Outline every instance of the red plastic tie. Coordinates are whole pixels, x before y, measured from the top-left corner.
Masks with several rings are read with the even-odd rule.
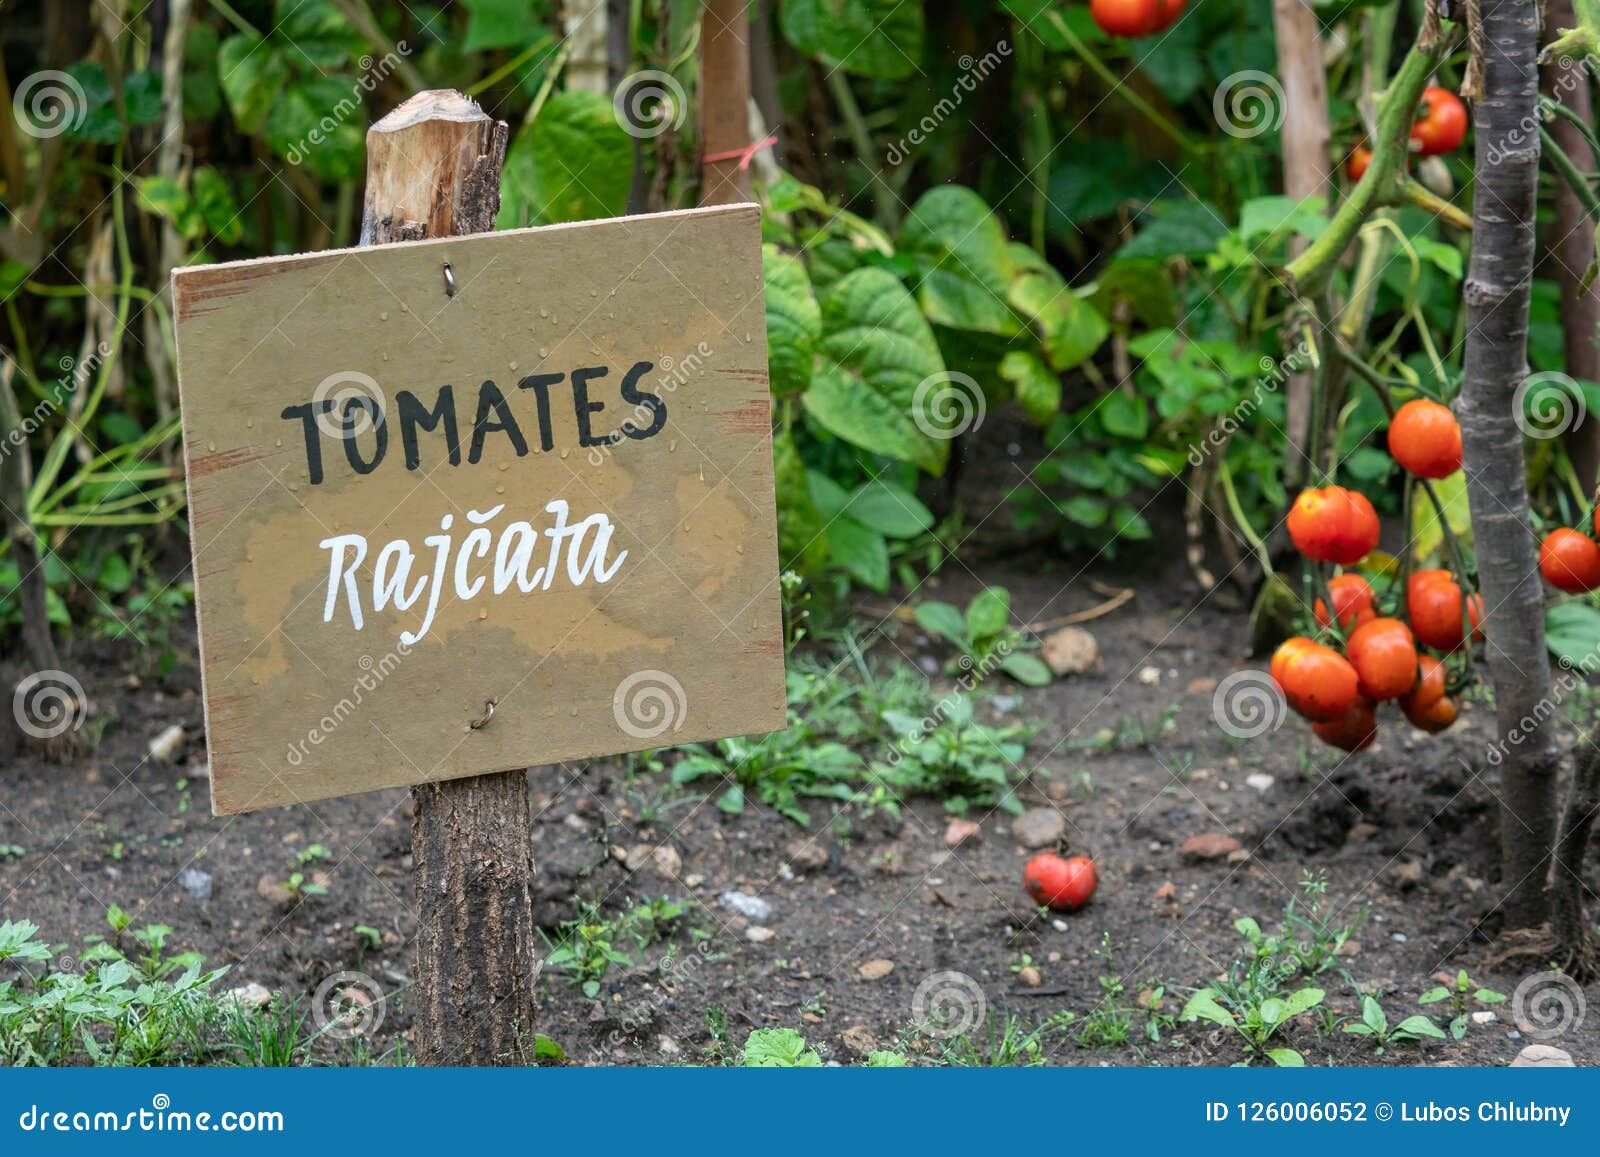
[[[740,148],[716,153],[704,154],[701,159],[705,163],[737,159],[739,160],[738,170],[743,171],[748,169],[756,153],[777,143],[778,136],[774,133],[759,141],[748,144]]]

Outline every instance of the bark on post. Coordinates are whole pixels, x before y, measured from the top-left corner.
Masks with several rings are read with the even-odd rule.
[[[1272,0],[1279,70],[1285,96],[1282,139],[1285,194],[1298,200],[1320,195],[1329,203],[1332,195],[1329,160],[1330,123],[1327,108],[1327,90],[1318,14],[1302,0]],[[1306,476],[1312,448],[1307,445],[1311,428],[1312,374],[1304,371],[1290,374],[1286,386],[1286,431],[1289,452],[1285,470],[1291,495]],[[1296,237],[1293,252],[1302,251],[1305,241]]]
[[[1559,290],[1564,342],[1564,368],[1567,375],[1577,380],[1600,381],[1600,289],[1583,283],[1595,256],[1593,225],[1571,186],[1557,179],[1554,191],[1554,214],[1545,240],[1554,264],[1553,276]],[[1545,69],[1547,95],[1574,112],[1585,124],[1593,121],[1593,106],[1588,71],[1582,60],[1568,59],[1553,60]],[[1600,415],[1591,415],[1567,433],[1568,449],[1580,480],[1586,489],[1594,486],[1600,473]],[[1547,126],[1556,143],[1584,173],[1594,170],[1595,157],[1582,130],[1564,118],[1556,116]],[[1575,25],[1572,0],[1550,0],[1546,12],[1546,34]]]
[[[703,161],[700,205],[705,206],[738,203],[751,200],[749,165],[741,165],[741,152],[751,143],[748,138],[748,103],[750,92],[749,49],[749,28],[747,0],[706,0],[701,23],[701,62],[700,103],[703,155],[720,159]]]
[[[0,439],[13,447],[12,452],[0,458],[0,506],[19,576],[19,599],[21,610],[21,638],[24,652],[33,672],[59,670],[61,665],[53,640],[48,617],[47,586],[39,541],[28,516],[32,472],[27,441],[28,435],[12,384],[14,364],[8,353],[0,350]]]
[[[1556,760],[1548,718],[1550,675],[1545,646],[1543,595],[1529,521],[1522,431],[1513,411],[1514,392],[1527,375],[1526,350],[1534,248],[1540,142],[1537,133],[1539,5],[1535,0],[1481,0],[1484,40],[1484,97],[1475,105],[1476,177],[1473,211],[1474,240],[1464,295],[1467,311],[1463,385],[1459,405],[1472,524],[1486,615],[1487,653],[1497,704],[1499,734],[1488,761],[1500,769],[1503,910],[1508,928],[1534,927],[1547,917],[1550,858],[1556,832]]]
[[[415,1055],[421,1064],[486,1066],[524,1063],[531,1054],[535,983],[539,968],[529,888],[533,867],[530,805],[525,770],[414,786],[413,852],[417,903],[417,969],[409,1004],[415,1009]],[[458,91],[424,91],[413,96],[369,129],[367,183],[361,239],[363,245],[492,231],[499,206],[499,183],[508,130]]]

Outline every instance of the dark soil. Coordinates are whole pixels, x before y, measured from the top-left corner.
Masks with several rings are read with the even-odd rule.
[[[981,1053],[1008,1015],[1029,1029],[1059,1011],[1088,1012],[1100,998],[1107,935],[1129,995],[1164,984],[1166,1012],[1227,967],[1246,945],[1232,923],[1250,915],[1271,931],[1306,870],[1323,870],[1342,922],[1361,920],[1342,965],[1362,989],[1380,994],[1392,1022],[1413,1014],[1438,973],[1466,967],[1475,982],[1508,994],[1543,964],[1498,965],[1492,941],[1496,832],[1489,782],[1475,772],[1485,748],[1487,710],[1472,702],[1453,731],[1429,739],[1386,714],[1379,744],[1342,762],[1291,716],[1278,731],[1244,742],[1226,737],[1211,719],[1214,682],[1240,666],[1248,625],[1193,587],[1169,546],[1081,570],[1065,563],[985,565],[984,582],[1008,586],[1024,622],[1061,616],[1103,601],[1089,581],[1136,586],[1136,598],[1089,625],[1102,649],[1102,669],[1034,691],[1006,685],[1008,720],[1035,719],[1042,728],[1028,751],[1027,803],[1059,808],[1073,849],[1093,851],[1101,871],[1098,895],[1081,913],[1039,921],[1019,884],[1026,857],[1004,812],[981,816],[982,840],[947,851],[940,803],[914,800],[899,820],[816,806],[810,831],[757,806],[731,817],[697,796],[642,825],[640,808],[666,790],[659,777],[633,782],[616,763],[532,769],[538,863],[534,886],[538,921],[552,937],[586,897],[613,915],[650,896],[689,898],[695,905],[668,946],[619,944],[636,966],[612,966],[595,1001],[551,969],[540,980],[542,1031],[579,1064],[690,1062],[727,1055],[706,1027],[723,1012],[735,1050],[753,1026],[795,1026],[829,1058],[854,1063],[873,1044],[936,1056],[935,1042],[912,1031],[914,994],[930,974],[955,970],[975,980],[991,1018],[971,1034]],[[173,929],[169,950],[195,949],[231,969],[225,987],[252,982],[307,998],[334,971],[362,970],[396,996],[374,1044],[380,1054],[410,1027],[404,1000],[413,931],[407,793],[393,791],[212,820],[190,624],[183,622],[170,641],[184,662],[164,679],[149,674],[152,652],[67,651],[92,696],[95,747],[54,763],[16,741],[0,775],[0,843],[27,851],[0,864],[0,915],[33,920],[73,955],[113,903]],[[1369,1041],[1298,1022],[1283,1038],[1314,1064],[1506,1064],[1530,1039],[1515,1034],[1508,1001],[1495,1024],[1474,1025],[1464,1041],[1395,1045],[1380,1057]],[[1229,1064],[1245,1057],[1238,1039],[1204,1025],[1180,1025],[1150,1043],[1137,1023],[1132,1045],[1085,1048],[1068,1031],[1043,1037],[1046,1058],[1064,1064]],[[257,888],[298,870],[294,853],[314,843],[332,855],[305,868],[329,890],[286,908]],[[1600,1060],[1600,986],[1588,987],[1589,1021],[1554,1042],[1588,1065]],[[893,617],[877,649],[886,661],[944,654]],[[1190,863],[1178,850],[1187,838],[1229,832],[1249,856]],[[751,941],[752,923],[717,903],[728,888],[768,900],[770,939]],[[677,878],[622,860],[635,845],[670,845],[682,862]],[[956,563],[918,595],[963,602],[979,581]],[[1359,999],[1350,981],[1329,971],[1319,979],[1341,1021],[1356,1015]],[[172,763],[145,758],[149,739],[173,722],[189,737]],[[215,878],[210,900],[192,900],[177,879],[191,865]],[[1121,733],[1120,748],[1098,754],[1081,745],[1103,730]],[[1012,969],[1029,955],[1042,985],[1025,988]],[[382,946],[365,952],[357,924],[380,930]],[[867,961],[893,962],[887,976],[863,978]],[[1172,706],[1177,712],[1149,744],[1139,742]],[[1264,791],[1245,783],[1255,773],[1273,777]]]

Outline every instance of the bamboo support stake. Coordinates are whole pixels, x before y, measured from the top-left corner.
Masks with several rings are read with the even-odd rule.
[[[706,0],[701,25],[701,154],[714,159],[703,162],[700,204],[704,206],[740,203],[752,199],[748,154],[740,155],[752,144],[748,136],[748,103],[750,92],[749,53],[749,19],[746,0]]]
[[[415,1056],[421,1064],[486,1066],[523,1063],[531,1053],[534,993],[539,967],[530,893],[533,866],[530,805],[524,768],[512,771],[414,786],[413,852],[417,903],[417,969],[410,1003],[415,1010]],[[499,183],[508,130],[458,91],[426,91],[416,94],[378,122],[367,133],[368,168],[361,245],[492,231],[499,206]]]

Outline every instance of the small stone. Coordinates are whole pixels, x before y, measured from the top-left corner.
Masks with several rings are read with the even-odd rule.
[[[981,828],[977,822],[960,818],[952,818],[947,825],[943,841],[948,848],[956,848],[968,842],[976,843],[981,841]]]
[[[1067,932],[1070,927],[1066,921],[1059,918],[1052,918],[1051,925],[1054,930],[1058,932]]]
[[[193,898],[200,901],[209,900],[212,894],[213,879],[210,874],[190,866],[181,871],[178,878],[179,885]]]
[[[918,658],[917,664],[924,674],[930,677],[938,676],[940,669],[938,662],[930,656],[923,655]]]
[[[874,981],[887,977],[894,969],[894,963],[889,960],[880,958],[867,961],[858,967],[857,972],[863,980]]]
[[[1575,1067],[1573,1057],[1564,1050],[1553,1046],[1541,1044],[1532,1044],[1523,1048],[1512,1062],[1510,1067]]]
[[[271,873],[266,873],[259,877],[257,883],[257,891],[260,896],[276,906],[287,907],[293,904],[296,898],[294,892],[288,888],[286,881]]]
[[[997,694],[991,698],[990,703],[996,712],[1003,715],[1012,713],[1021,702],[1020,697],[1015,695]]]
[[[1403,933],[1396,932],[1392,934],[1391,939],[1398,944],[1405,944],[1407,941],[1407,936]]]
[[[1245,784],[1259,792],[1264,793],[1272,788],[1275,783],[1275,778],[1271,775],[1263,773],[1253,773],[1245,777]]]
[[[1206,676],[1197,676],[1189,681],[1185,689],[1186,693],[1192,695],[1210,695],[1214,693],[1219,681],[1215,678]]]
[[[829,851],[816,838],[799,838],[788,842],[785,850],[789,861],[797,868],[807,871],[819,871],[826,868],[829,862]]]
[[[1494,1023],[1498,1020],[1497,1015],[1493,1010],[1481,1010],[1470,1013],[1470,1019],[1473,1024],[1482,1025],[1486,1025]]]
[[[263,1008],[272,1001],[272,992],[259,983],[252,982],[228,991],[223,999],[229,1000],[244,1008]]]
[[[575,813],[569,813],[562,821],[565,826],[574,831],[580,833],[587,833],[588,827],[587,821],[581,816]]]
[[[857,1055],[865,1056],[877,1050],[879,1046],[877,1039],[870,1029],[864,1025],[852,1025],[844,1030],[840,1038],[845,1047]]]
[[[1038,970],[1031,966],[1024,966],[1017,971],[1017,981],[1027,988],[1039,988],[1043,980]]]
[[[1160,901],[1171,901],[1176,899],[1177,893],[1177,889],[1175,883],[1171,881],[1167,881],[1158,888],[1155,894],[1155,898]]]
[[[1098,669],[1100,665],[1100,654],[1097,641],[1090,632],[1080,627],[1069,626],[1050,633],[1043,641],[1040,656],[1056,677],[1087,673]]]
[[[672,1037],[664,1034],[658,1036],[657,1045],[658,1054],[669,1060],[678,1058],[681,1054],[681,1048]]]
[[[655,870],[665,877],[677,878],[682,868],[682,860],[680,854],[669,844],[663,844],[654,849],[651,859]]]
[[[1362,951],[1362,947],[1359,941],[1352,939],[1348,939],[1337,948],[1335,955],[1341,957],[1355,957],[1360,955]]]
[[[1251,859],[1251,854],[1248,850],[1241,848],[1237,848],[1226,855],[1226,863],[1237,866],[1247,862]]]
[[[1228,856],[1232,853],[1242,849],[1238,840],[1226,834],[1212,832],[1194,836],[1185,841],[1180,848],[1180,854],[1186,858],[1196,860],[1217,860]]]
[[[1141,668],[1137,675],[1138,682],[1143,685],[1150,686],[1155,686],[1159,684],[1161,677],[1160,669],[1154,666],[1148,665]]]
[[[1012,833],[1027,848],[1041,848],[1056,844],[1065,833],[1065,819],[1057,809],[1038,807],[1029,809],[1016,818],[1012,824]]]
[[[772,916],[772,906],[767,900],[736,890],[727,890],[720,895],[718,904],[753,921],[765,921]]]
[[[746,928],[745,937],[749,942],[760,944],[772,940],[776,935],[773,929],[762,926],[756,925]]]
[[[1425,871],[1420,861],[1410,860],[1396,866],[1391,873],[1391,877],[1396,886],[1403,890],[1407,890],[1420,886],[1425,878]]]
[[[183,726],[176,724],[171,724],[150,740],[147,751],[149,758],[159,762],[170,762],[175,758],[183,743],[185,736]]]

